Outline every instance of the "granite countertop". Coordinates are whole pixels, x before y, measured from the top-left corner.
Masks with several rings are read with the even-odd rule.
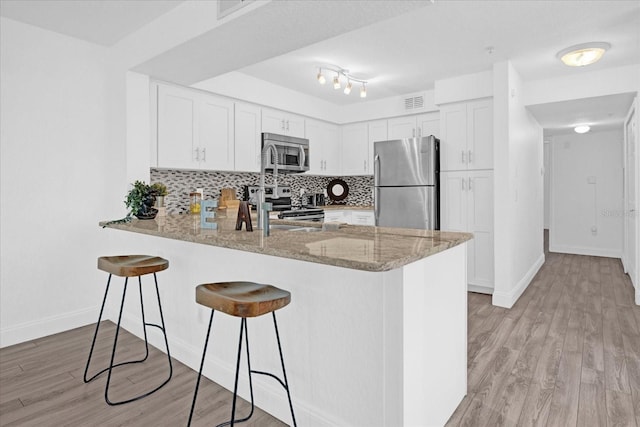
[[[126,231],[244,251],[353,269],[376,272],[391,270],[440,252],[463,243],[473,237],[471,233],[445,232],[426,230],[347,225],[341,225],[338,230],[312,232],[271,229],[269,237],[263,237],[262,230],[246,231],[235,231],[236,216],[235,212],[227,217],[221,215],[216,221],[218,230],[200,228],[200,216],[184,215],[171,215],[153,220],[143,220],[133,219],[130,223],[110,224],[105,227]],[[323,227],[320,223],[278,220],[272,220],[270,224],[290,224],[305,227]],[[101,222],[99,226],[104,226],[106,222]],[[255,217],[252,222],[256,224]]]

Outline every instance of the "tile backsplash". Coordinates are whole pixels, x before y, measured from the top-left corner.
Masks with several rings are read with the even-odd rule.
[[[219,198],[221,188],[234,188],[238,199],[243,200],[243,185],[259,185],[259,173],[185,170],[161,169],[151,168],[150,183],[161,182],[167,186],[169,193],[165,200],[168,213],[187,213],[189,208],[189,193],[198,188],[204,188],[204,198]],[[307,192],[322,192],[326,189],[329,182],[336,177],[316,176],[301,174],[291,174],[287,175],[279,175],[278,180],[279,185],[289,185],[292,190],[292,206],[300,206],[301,202],[300,192],[303,188]],[[372,192],[373,186],[373,176],[347,176],[339,178],[345,181],[349,189],[349,193],[345,201],[347,205],[360,205],[369,206],[373,204]],[[272,183],[274,177],[270,174],[266,174],[266,184]]]

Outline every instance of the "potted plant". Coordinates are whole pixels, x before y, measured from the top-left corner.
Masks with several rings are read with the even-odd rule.
[[[133,188],[128,193],[125,200],[125,204],[129,210],[128,216],[133,215],[140,219],[154,219],[158,211],[157,209],[153,208],[155,201],[155,196],[151,186],[142,181],[137,181],[133,184]]]
[[[164,207],[164,198],[168,193],[167,188],[163,183],[157,182],[151,185],[151,191],[154,195],[156,200],[156,208]]]

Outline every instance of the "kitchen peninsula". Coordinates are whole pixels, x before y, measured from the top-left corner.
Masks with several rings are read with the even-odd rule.
[[[235,231],[235,215],[217,220],[218,230],[200,229],[200,218],[187,215],[171,215],[163,219],[107,225],[106,237],[111,248],[126,248],[129,253],[151,253],[170,260],[170,268],[159,277],[163,301],[168,301],[165,314],[172,356],[197,370],[200,349],[205,332],[207,314],[194,300],[195,286],[202,283],[229,280],[244,280],[272,284],[292,292],[292,303],[278,314],[292,396],[299,424],[309,426],[389,426],[444,425],[466,393],[467,298],[466,293],[466,243],[472,236],[466,233],[344,225],[332,232],[305,226],[306,231],[274,228],[266,238],[261,231]],[[214,337],[204,372],[207,377],[228,388],[232,388],[238,321],[228,316],[217,316],[214,322]],[[278,372],[277,350],[270,323],[261,318],[249,321],[252,344],[252,364],[258,369]],[[255,378],[256,404],[276,417],[288,420],[288,405],[271,379]],[[125,327],[138,334],[139,314],[131,311],[125,320]],[[248,398],[248,386],[244,383],[239,395]]]

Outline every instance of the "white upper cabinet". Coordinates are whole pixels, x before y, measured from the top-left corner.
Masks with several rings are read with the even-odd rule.
[[[431,112],[418,115],[406,116],[394,118],[388,120],[388,140],[418,137],[433,135],[439,138],[439,112]]]
[[[480,100],[468,102],[451,104],[442,106],[440,112],[441,145],[440,149],[441,155],[441,170],[462,170],[493,169],[493,108],[492,100]]]
[[[240,102],[235,102],[235,171],[260,172],[261,135],[261,108],[257,105]]]
[[[158,85],[158,166],[165,168],[223,170],[234,170],[234,102],[225,98],[204,94],[200,92],[167,85]]]
[[[309,141],[310,146],[309,150],[310,162],[310,167],[309,174],[320,175],[340,175],[341,171],[340,133],[338,126],[330,123],[306,119],[306,137]]]
[[[262,108],[262,132],[272,133],[302,138],[305,138],[305,121],[303,117],[277,110],[266,108]]]
[[[355,123],[353,124],[343,125],[341,129],[342,131],[341,155],[342,159],[342,175],[365,175],[369,173],[369,140],[368,123]]]
[[[374,173],[374,156],[375,152],[374,147],[374,143],[377,141],[384,141],[388,140],[388,127],[387,120],[377,120],[375,121],[368,122],[368,136],[369,140],[368,151],[368,174],[373,175]]]

